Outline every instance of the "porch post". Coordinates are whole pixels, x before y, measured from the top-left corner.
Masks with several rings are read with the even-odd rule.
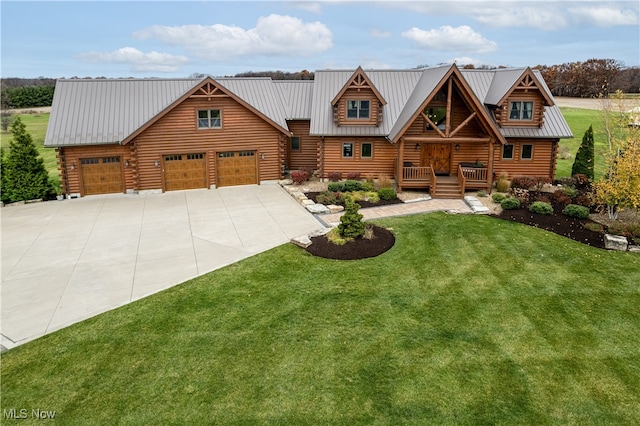
[[[401,137],[399,141],[398,157],[397,162],[397,182],[398,192],[400,193],[402,192],[403,178],[403,169],[404,147],[404,137]]]
[[[487,193],[490,193],[493,181],[493,168],[494,150],[493,137],[489,142],[489,157],[488,161],[487,180]]]

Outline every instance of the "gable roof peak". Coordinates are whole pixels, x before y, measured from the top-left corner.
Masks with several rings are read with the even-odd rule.
[[[367,88],[371,90],[382,105],[386,105],[387,103],[361,66],[358,67],[335,97],[330,104],[334,105],[340,100],[346,91],[350,88],[354,87],[359,89],[362,88]]]

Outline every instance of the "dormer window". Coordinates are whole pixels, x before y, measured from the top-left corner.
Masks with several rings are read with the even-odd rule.
[[[366,100],[347,100],[347,119],[370,119],[370,101]]]
[[[509,120],[533,120],[533,101],[511,101],[509,111]]]

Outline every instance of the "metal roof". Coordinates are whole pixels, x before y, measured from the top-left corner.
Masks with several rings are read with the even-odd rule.
[[[334,120],[334,114],[331,101],[353,75],[353,70],[345,71],[315,71],[315,85],[311,111],[311,121],[310,134],[314,135],[335,136],[387,136],[403,110],[417,83],[423,74],[423,70],[375,71],[365,71],[370,80],[387,103],[383,108],[382,121],[378,126],[337,126]]]
[[[286,132],[287,128],[285,109],[280,99],[280,97],[270,78],[266,77],[262,78],[217,78],[213,80],[237,96],[278,125]]]
[[[285,109],[286,119],[291,120],[309,120],[311,117],[311,103],[313,98],[314,84],[314,80],[275,80],[273,82],[277,92],[279,93],[281,101]]]
[[[51,114],[44,142],[44,146],[89,145],[119,143],[191,89],[201,80],[191,79],[90,79],[61,79],[56,82]]]
[[[382,136],[395,140],[448,72],[454,65],[441,67],[407,70],[368,70],[366,75],[387,103],[383,108],[382,121],[378,126],[336,126],[331,101],[353,75],[354,70],[325,70],[315,72],[315,80],[303,81],[274,81],[269,78],[218,78],[213,81],[287,133],[287,120],[301,119],[310,121],[310,135],[351,137]],[[45,139],[45,146],[91,145],[121,143],[159,114],[199,85],[204,79],[63,79],[57,81],[50,119]],[[502,70],[461,70],[461,74],[490,117],[494,117],[489,105],[503,98],[526,69]],[[546,106],[543,127],[504,127],[499,129],[504,137],[564,138],[573,136],[557,106]],[[532,70],[549,99],[553,98],[539,71]]]

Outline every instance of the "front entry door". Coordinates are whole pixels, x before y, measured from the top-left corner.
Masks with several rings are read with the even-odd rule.
[[[423,167],[433,165],[434,171],[437,175],[450,175],[451,153],[451,144],[422,144],[422,155],[421,162]]]

